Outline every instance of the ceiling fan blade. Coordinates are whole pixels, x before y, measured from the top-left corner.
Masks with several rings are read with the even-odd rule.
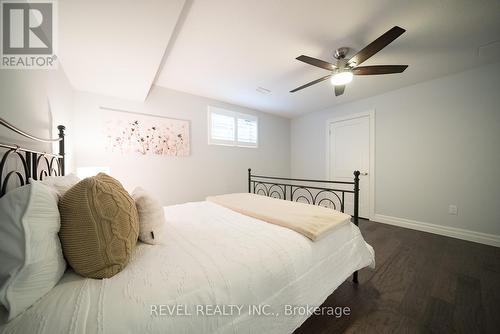
[[[351,58],[349,59],[348,63],[351,67],[359,65],[374,55],[385,47],[397,38],[406,31],[406,30],[398,26],[395,26],[371,43],[361,50]]]
[[[407,65],[376,65],[374,66],[367,66],[355,67],[352,71],[354,75],[378,75],[385,74],[400,73],[404,71],[409,66]]]
[[[307,56],[303,55],[300,56],[296,58],[298,60],[317,67],[323,68],[323,69],[331,71],[336,68],[336,66],[332,64],[322,60]]]
[[[343,94],[345,89],[345,85],[335,85],[335,95],[338,96],[342,95]]]
[[[290,91],[290,93],[292,93],[302,89],[306,88],[310,86],[328,79],[332,76],[330,75],[328,75],[321,78],[315,80],[299,87],[295,89]]]

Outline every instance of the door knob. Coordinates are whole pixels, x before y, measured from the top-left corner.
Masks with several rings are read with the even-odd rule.
[[[360,175],[367,176],[368,174],[368,172],[364,172],[360,173]]]

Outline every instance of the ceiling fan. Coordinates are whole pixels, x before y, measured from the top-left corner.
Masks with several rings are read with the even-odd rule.
[[[335,88],[335,96],[343,95],[345,89],[345,85],[352,81],[353,75],[376,75],[398,73],[403,72],[409,65],[386,65],[364,66],[358,66],[377,53],[405,32],[405,29],[395,26],[360,51],[349,59],[345,59],[350,48],[344,47],[340,48],[335,51],[334,57],[337,61],[333,64],[319,59],[303,55],[296,58],[296,59],[305,63],[331,71],[331,73],[323,77],[308,83],[290,91],[292,93],[323,81],[329,79]]]

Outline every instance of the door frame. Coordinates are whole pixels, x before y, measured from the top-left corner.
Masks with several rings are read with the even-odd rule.
[[[373,221],[375,217],[375,109],[365,111],[327,119],[326,124],[326,174],[326,179],[330,181],[330,132],[329,134],[331,124],[341,121],[351,120],[364,117],[369,117],[369,161],[370,167],[368,171],[370,175],[369,188],[369,219]]]

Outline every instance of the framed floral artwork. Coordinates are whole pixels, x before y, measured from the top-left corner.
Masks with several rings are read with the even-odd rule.
[[[188,156],[190,153],[190,126],[189,121],[129,112],[112,110],[106,108],[104,118],[106,137],[106,151],[117,152],[124,154],[134,153],[144,155]]]

